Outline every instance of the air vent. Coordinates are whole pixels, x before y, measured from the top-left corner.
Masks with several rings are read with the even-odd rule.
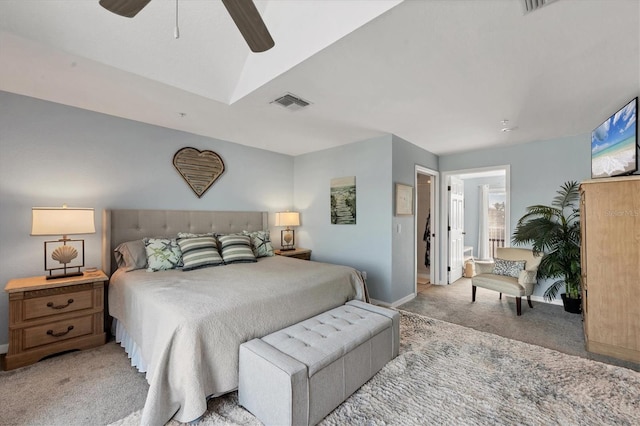
[[[522,0],[524,4],[524,13],[526,14],[534,11],[537,10],[546,5],[556,1],[557,0]]]
[[[310,105],[310,102],[306,101],[301,98],[290,93],[286,93],[286,94],[278,98],[271,102],[272,104],[276,104],[281,106],[290,110],[297,110],[301,109]]]

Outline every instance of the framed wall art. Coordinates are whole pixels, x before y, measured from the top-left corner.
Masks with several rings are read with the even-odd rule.
[[[201,151],[195,148],[189,147],[185,147],[176,152],[173,159],[173,165],[199,199],[224,172],[225,168],[222,158],[215,152],[208,150]]]
[[[335,178],[331,179],[330,190],[330,198],[331,224],[356,224],[356,176],[348,176],[350,177]]]
[[[399,183],[396,183],[395,190],[395,215],[398,216],[409,215],[413,215],[413,188],[412,186]]]

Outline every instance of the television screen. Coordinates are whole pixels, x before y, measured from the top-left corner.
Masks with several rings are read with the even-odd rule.
[[[638,167],[637,150],[637,138],[638,98],[636,97],[608,119],[592,132],[591,153],[592,179],[630,174],[636,171]]]

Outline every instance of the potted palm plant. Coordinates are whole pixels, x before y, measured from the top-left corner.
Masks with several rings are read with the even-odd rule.
[[[527,207],[527,212],[518,222],[512,240],[515,245],[530,244],[534,252],[544,254],[538,269],[538,279],[558,278],[544,293],[544,298],[550,301],[556,298],[559,291],[564,287],[565,293],[561,294],[565,311],[575,313],[581,313],[581,286],[580,237],[579,184],[574,181],[564,182],[550,206],[536,205]]]

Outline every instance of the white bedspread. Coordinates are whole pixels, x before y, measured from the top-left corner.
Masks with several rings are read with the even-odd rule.
[[[151,272],[140,270],[130,272],[116,271],[111,278],[109,286],[109,313],[119,321],[136,343],[147,366],[146,376],[150,386],[142,418],[142,425],[163,424],[172,417],[181,422],[194,421],[206,411],[208,396],[226,393],[237,388],[238,376],[238,352],[240,344],[255,337],[260,337],[342,304],[351,299],[363,299],[363,283],[354,268],[276,256],[259,259],[258,263],[228,265],[185,272],[178,270]]]

